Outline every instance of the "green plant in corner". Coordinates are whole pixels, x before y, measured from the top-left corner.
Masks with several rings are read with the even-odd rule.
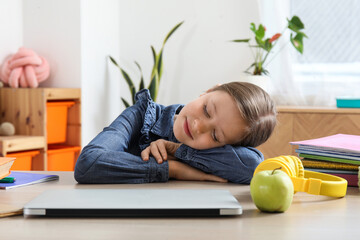
[[[265,38],[266,28],[260,23],[257,29],[254,23],[250,23],[250,29],[255,35],[255,45],[250,45],[250,39],[242,39],[232,40],[232,42],[243,42],[248,43],[254,57],[254,62],[245,72],[253,75],[257,75],[268,74],[268,71],[264,67],[266,66],[265,63],[269,55],[278,41],[279,38],[284,35],[284,33],[287,29],[290,30],[290,41],[294,47],[299,53],[303,54],[303,38],[307,37],[305,33],[300,30],[304,30],[304,25],[298,16],[292,16],[291,20],[287,19],[288,24],[282,33],[278,33],[274,34],[271,38]],[[276,55],[270,60],[266,62],[268,65]],[[252,67],[254,71],[249,72]],[[277,53],[281,52],[281,48]]]
[[[180,22],[170,30],[170,31],[166,36],[164,40],[161,48],[159,52],[156,52],[155,48],[152,45],[151,48],[154,62],[150,78],[150,82],[147,88],[148,89],[153,100],[156,101],[163,70],[163,54],[165,45],[168,40],[172,35],[184,22]],[[112,63],[117,67],[118,67],[130,90],[132,98],[132,104],[136,103],[135,102],[135,94],[139,91],[145,88],[144,78],[143,77],[142,70],[139,64],[135,60],[135,63],[139,70],[141,75],[140,78],[140,83],[137,91],[132,80],[127,72],[122,68],[118,64],[113,57],[109,56]],[[126,108],[130,106],[130,103],[121,97],[121,99]]]

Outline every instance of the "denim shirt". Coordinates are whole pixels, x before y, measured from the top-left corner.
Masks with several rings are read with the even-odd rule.
[[[88,145],[84,147],[77,161],[75,168],[75,179],[80,183],[136,183],[165,182],[169,180],[169,168],[167,160],[159,165],[152,156],[148,161],[143,161],[140,155],[142,150],[149,146],[151,142],[158,139],[162,139],[174,142],[178,142],[173,133],[173,126],[174,116],[180,112],[184,105],[176,105],[164,106],[153,102],[147,89],[144,89],[136,94],[136,104],[126,109],[107,127],[92,140]],[[256,148],[227,145],[220,147],[204,150],[197,150],[183,144],[176,151],[175,156],[178,160],[202,171],[211,174],[224,178],[231,182],[238,183],[248,184],[252,177],[254,171],[257,166],[263,159],[263,155]]]

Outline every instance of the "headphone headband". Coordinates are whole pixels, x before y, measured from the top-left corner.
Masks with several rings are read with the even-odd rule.
[[[293,183],[295,191],[306,192],[310,194],[319,195],[323,195],[333,197],[343,197],[346,195],[347,185],[347,181],[343,178],[328,174],[304,170],[305,174],[304,178],[294,177],[290,177]]]

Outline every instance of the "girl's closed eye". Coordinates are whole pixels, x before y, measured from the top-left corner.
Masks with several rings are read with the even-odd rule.
[[[210,114],[208,113],[207,106],[205,103],[203,106],[203,110],[206,117],[209,118],[210,118]]]
[[[213,139],[215,142],[219,142],[219,140],[217,139],[215,130],[214,130],[212,135]]]
[[[205,103],[203,106],[203,110],[206,117],[209,118],[211,117],[207,109],[207,105]],[[217,138],[215,130],[213,130],[212,134],[212,138],[215,142],[219,142],[218,138]]]

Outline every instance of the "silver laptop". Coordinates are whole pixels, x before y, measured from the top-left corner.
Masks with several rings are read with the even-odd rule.
[[[235,198],[228,190],[213,190],[203,189],[199,190],[177,189],[178,190],[170,189],[64,189],[60,190],[47,190],[24,206],[24,216],[44,216],[67,217],[175,217],[198,216],[211,216],[242,215],[242,210],[241,206]]]

